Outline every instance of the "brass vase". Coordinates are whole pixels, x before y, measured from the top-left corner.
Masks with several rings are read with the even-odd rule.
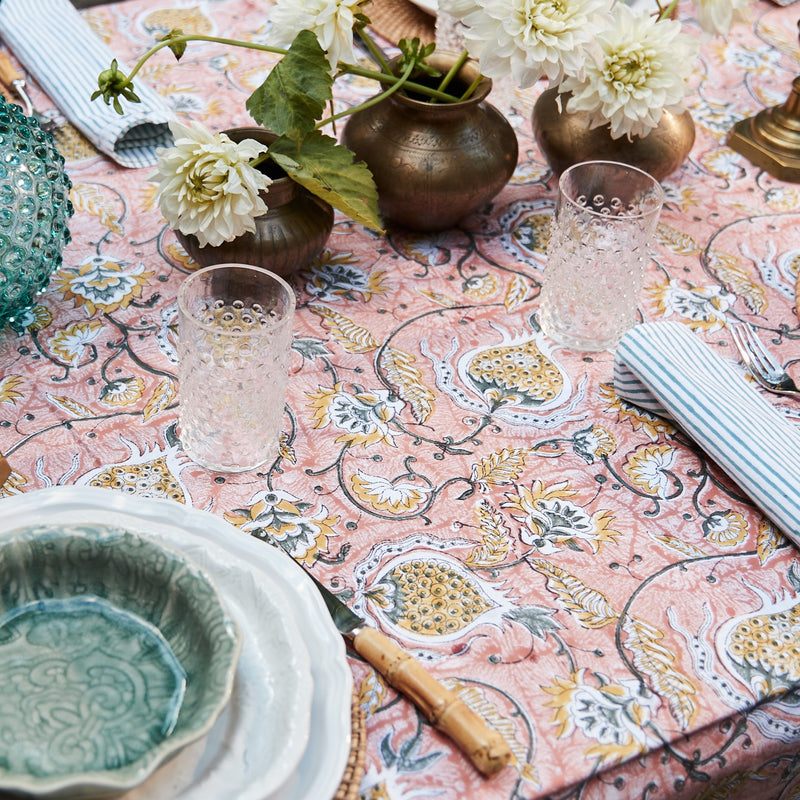
[[[540,149],[551,169],[557,176],[574,163],[589,160],[608,160],[626,163],[644,170],[660,181],[674,172],[687,158],[695,140],[695,125],[688,110],[679,115],[664,112],[658,126],[646,136],[629,139],[624,136],[615,140],[611,137],[609,126],[589,129],[587,125],[589,115],[585,112],[569,113],[563,110],[569,95],[563,96],[560,110],[557,101],[558,89],[552,88],[544,91],[535,103],[532,116],[533,132]]]
[[[416,231],[434,231],[451,227],[470,214],[483,208],[508,182],[517,164],[518,144],[513,128],[501,113],[485,100],[492,88],[491,79],[483,78],[470,99],[454,103],[433,103],[423,98],[396,94],[347,118],[341,141],[371,169],[377,187],[379,209],[386,222]],[[448,91],[456,95],[481,74],[474,62],[466,62]],[[455,54],[437,51],[427,61],[444,75],[457,58]]]
[[[272,162],[266,162],[267,174],[273,179],[267,191],[261,195],[268,207],[267,213],[255,219],[256,232],[243,234],[232,241],[216,245],[201,246],[196,236],[176,231],[177,237],[189,255],[202,267],[223,263],[238,263],[259,266],[285,277],[308,265],[323,249],[332,231],[334,216],[332,207],[289,178],[284,171]],[[277,136],[261,127],[243,127],[224,131],[232,140],[238,142],[247,137],[269,145]]]

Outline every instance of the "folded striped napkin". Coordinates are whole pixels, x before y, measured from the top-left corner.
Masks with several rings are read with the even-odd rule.
[[[167,123],[174,116],[159,94],[137,80],[135,90],[142,101],[139,105],[125,102],[125,116],[120,116],[100,99],[91,102],[90,97],[96,89],[99,74],[110,66],[115,55],[94,33],[69,0],[0,0],[0,36],[30,74],[47,93],[66,118],[100,150],[125,167],[153,166],[156,162],[155,148],[173,142]],[[130,71],[120,63],[120,67],[126,74]]]
[[[685,324],[665,321],[637,325],[626,334],[617,347],[614,366],[614,389],[621,398],[656,414],[670,417],[732,478],[760,509],[787,537],[800,547],[800,430],[774,408],[738,371],[691,332]]]

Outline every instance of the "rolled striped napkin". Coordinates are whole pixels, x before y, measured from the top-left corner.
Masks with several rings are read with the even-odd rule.
[[[120,116],[100,99],[91,102],[91,95],[97,88],[98,75],[110,66],[115,55],[94,33],[69,0],[0,0],[0,36],[30,74],[47,93],[66,118],[100,150],[125,167],[153,166],[156,162],[155,147],[171,145],[172,139],[167,123],[174,116],[165,101],[149,87],[137,80],[135,89],[142,102],[138,104],[126,103],[124,116]],[[127,73],[128,69],[120,63],[120,68]]]
[[[743,376],[681,323],[665,321],[637,325],[623,337],[617,348],[614,365],[614,384],[616,393],[625,400],[661,416],[669,416],[735,481],[754,503],[787,537],[800,547],[800,430],[774,408]]]

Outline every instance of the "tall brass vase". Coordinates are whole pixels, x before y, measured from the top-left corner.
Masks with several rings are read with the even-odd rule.
[[[533,133],[541,151],[554,173],[558,175],[573,164],[587,160],[608,160],[626,163],[644,170],[660,181],[675,172],[687,158],[695,140],[695,125],[688,110],[678,116],[665,111],[658,126],[645,137],[611,139],[609,126],[591,129],[587,127],[588,116],[585,112],[567,113],[563,108],[569,95],[562,98],[562,110],[557,105],[557,88],[544,90],[535,103],[532,116]]]
[[[285,277],[308,265],[323,249],[332,231],[334,216],[332,207],[293,181],[274,164],[269,164],[277,171],[269,176],[274,178],[263,198],[268,207],[267,213],[255,219],[255,232],[243,234],[232,241],[216,245],[201,246],[196,237],[176,231],[177,237],[189,255],[202,267],[223,263],[238,263],[259,266]],[[224,131],[236,143],[248,137],[269,145],[276,138],[274,134],[262,128],[241,127]]]
[[[467,101],[447,104],[396,94],[373,106],[357,112],[347,118],[341,141],[371,169],[377,187],[379,209],[386,222],[417,231],[434,231],[452,227],[465,217],[485,206],[508,182],[517,164],[518,146],[514,130],[502,114],[485,100],[492,88],[491,80],[485,77]],[[456,58],[456,54],[436,51],[427,61],[445,75]],[[479,74],[478,66],[468,61],[455,79],[463,87],[468,86]]]

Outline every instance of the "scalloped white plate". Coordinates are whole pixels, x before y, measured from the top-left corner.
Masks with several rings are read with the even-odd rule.
[[[204,800],[221,797],[235,797],[239,800],[325,800],[335,794],[345,769],[350,748],[352,676],[345,657],[345,646],[312,582],[287,555],[243,533],[220,518],[173,501],[147,499],[110,490],[67,486],[45,489],[0,500],[0,536],[26,522],[56,522],[97,521],[146,533],[187,553],[212,575],[245,636],[232,699],[207,737],[188,747],[136,789],[122,796],[126,800]],[[288,642],[289,633],[281,634],[278,641],[264,634],[266,617],[284,602],[292,610],[281,615],[288,629],[295,623],[301,644],[287,674],[268,651],[281,647],[280,638]],[[291,680],[294,669],[313,691],[305,717],[296,728],[285,717],[283,680]],[[277,682],[263,676],[271,670],[276,670]]]

